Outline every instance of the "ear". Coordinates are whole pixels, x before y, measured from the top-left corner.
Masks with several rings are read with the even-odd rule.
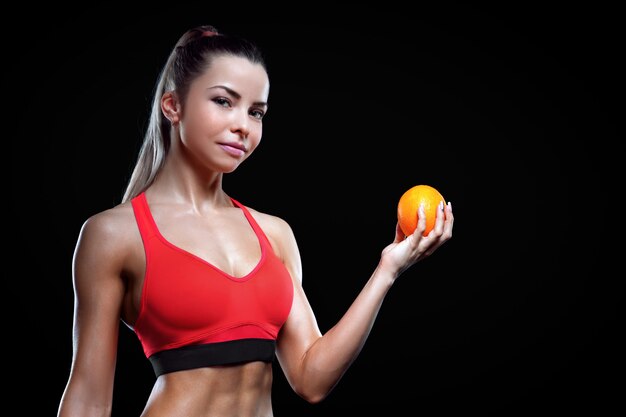
[[[164,115],[172,124],[176,124],[180,119],[180,106],[177,97],[174,92],[169,91],[164,94],[161,99],[161,109]]]

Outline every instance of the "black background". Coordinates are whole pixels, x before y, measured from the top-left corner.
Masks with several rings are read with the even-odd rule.
[[[623,30],[616,10],[596,2],[594,7],[525,2],[506,8],[471,6],[448,2],[437,7],[362,6],[284,6],[273,10],[253,5],[217,8],[209,3],[179,3],[132,11],[130,6],[31,7],[5,14],[3,74],[5,140],[11,143],[7,274],[7,321],[15,332],[8,335],[9,359],[21,405],[54,415],[67,380],[71,358],[72,285],[71,258],[80,227],[86,218],[119,202],[139,147],[156,77],[177,37],[196,24],[213,24],[221,31],[255,39],[267,55],[271,82],[270,109],[264,123],[263,141],[253,157],[223,181],[227,192],[249,206],[284,217],[293,227],[302,253],[305,287],[323,332],[339,319],[373,271],[381,251],[394,237],[396,200],[411,186],[422,182],[437,187],[454,206],[454,237],[432,257],[408,270],[390,291],[365,348],[331,395],[321,404],[309,405],[293,393],[276,366],[274,398],[275,416],[338,416],[350,412],[420,413],[471,412],[501,415],[623,410],[623,310],[624,288],[619,270],[609,266],[619,253],[620,196],[618,138],[623,138],[622,81]],[[139,416],[155,377],[133,332],[121,327],[113,416]]]

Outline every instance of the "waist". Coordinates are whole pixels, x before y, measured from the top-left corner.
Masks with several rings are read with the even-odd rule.
[[[168,373],[162,375],[157,378],[156,383],[142,417],[161,417],[165,409],[169,415],[183,415],[189,417],[204,417],[217,415],[227,417],[272,416],[271,399],[272,375],[272,367],[271,363],[256,361],[242,364],[206,367]]]

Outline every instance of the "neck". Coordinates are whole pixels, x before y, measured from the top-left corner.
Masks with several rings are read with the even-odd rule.
[[[231,201],[222,188],[223,173],[204,171],[195,168],[189,164],[178,160],[175,154],[170,154],[148,191],[151,197],[165,203],[189,204],[203,210],[210,206],[232,206]]]

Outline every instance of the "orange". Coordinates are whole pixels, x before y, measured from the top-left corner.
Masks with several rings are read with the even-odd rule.
[[[426,236],[434,227],[436,219],[436,215],[439,203],[442,201],[446,204],[445,200],[441,193],[432,186],[420,184],[412,187],[405,192],[400,198],[397,209],[397,214],[399,225],[406,236],[412,234],[417,226],[418,220],[418,209],[420,204],[423,204],[426,221],[426,227],[423,236]]]

